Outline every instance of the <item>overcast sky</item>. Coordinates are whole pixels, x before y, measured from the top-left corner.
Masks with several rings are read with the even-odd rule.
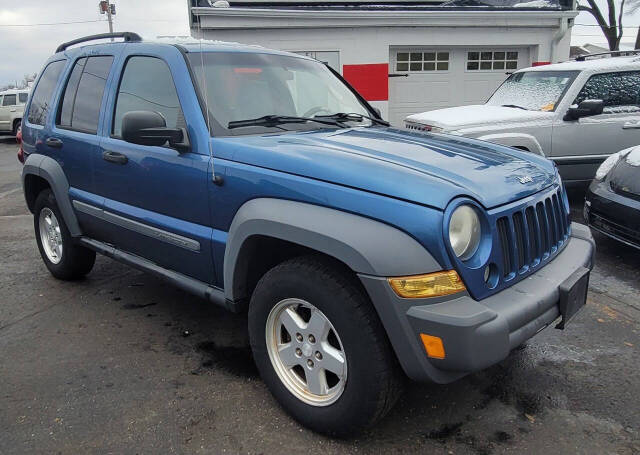
[[[39,71],[45,59],[52,54],[56,46],[62,42],[81,36],[109,31],[105,16],[98,13],[98,0],[30,0],[18,1],[0,0],[0,86],[13,81],[21,81],[25,74]],[[187,8],[187,0],[111,0],[116,4],[117,10],[114,26],[116,31],[136,31],[144,37],[155,37],[159,35],[189,35]],[[588,26],[574,26],[571,44],[602,43],[606,42],[598,27]],[[634,43],[640,17],[637,13],[634,17],[625,16],[625,42]],[[581,13],[576,19],[576,24],[595,24],[594,19],[586,13]],[[34,25],[80,21],[105,21],[57,25]]]

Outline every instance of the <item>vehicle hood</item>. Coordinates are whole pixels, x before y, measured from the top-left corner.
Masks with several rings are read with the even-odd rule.
[[[518,123],[548,119],[554,116],[553,112],[531,111],[515,108],[487,105],[469,105],[435,110],[408,116],[405,121],[410,122],[429,125],[442,128],[446,131],[451,131],[464,128],[469,128],[487,125],[498,125],[502,123]]]
[[[469,196],[488,208],[511,202],[539,191],[552,184],[555,178],[555,169],[552,163],[544,158],[502,146],[472,139],[440,134],[418,133],[391,128],[372,127],[263,136],[248,136],[213,139],[214,156],[346,186],[442,209],[453,199],[459,196]]]

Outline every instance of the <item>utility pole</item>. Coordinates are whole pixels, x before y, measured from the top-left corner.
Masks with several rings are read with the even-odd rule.
[[[111,14],[111,5],[109,5],[109,6],[107,9],[107,16],[109,28],[109,32],[113,34],[112,12]],[[113,37],[112,40],[113,42]]]
[[[106,0],[101,0],[99,3],[99,8],[100,14],[106,14],[109,28],[109,33],[113,33],[113,16],[116,12],[115,4],[111,3]],[[113,41],[113,38],[110,39]]]

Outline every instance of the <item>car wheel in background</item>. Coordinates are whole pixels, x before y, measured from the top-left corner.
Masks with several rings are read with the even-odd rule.
[[[13,122],[12,134],[13,136],[17,136],[19,130],[21,125],[21,120],[17,120]]]

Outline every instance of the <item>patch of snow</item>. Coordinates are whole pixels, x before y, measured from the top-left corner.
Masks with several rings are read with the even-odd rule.
[[[547,0],[531,0],[531,1],[519,3],[513,5],[514,8],[545,8],[556,7],[557,5]]]
[[[411,115],[406,118],[407,121],[439,127],[447,129],[456,129],[462,127],[469,127],[477,125],[506,123],[511,122],[536,121],[545,119],[549,119],[555,116],[553,112],[530,111],[514,108],[485,105],[469,105],[435,110]]]
[[[636,146],[629,151],[626,157],[626,161],[629,165],[634,166],[640,167],[640,146]]]
[[[472,7],[513,8],[530,8],[553,9],[557,9],[561,7],[559,0],[531,0],[527,1],[519,0],[449,0],[439,6],[444,8],[449,7]]]
[[[601,72],[605,70],[610,71],[621,71],[633,69],[640,69],[640,61],[637,56],[623,56],[619,57],[592,59],[588,59],[584,61],[579,61],[571,60],[560,63],[527,68],[523,70],[530,71],[574,71],[576,70]]]

